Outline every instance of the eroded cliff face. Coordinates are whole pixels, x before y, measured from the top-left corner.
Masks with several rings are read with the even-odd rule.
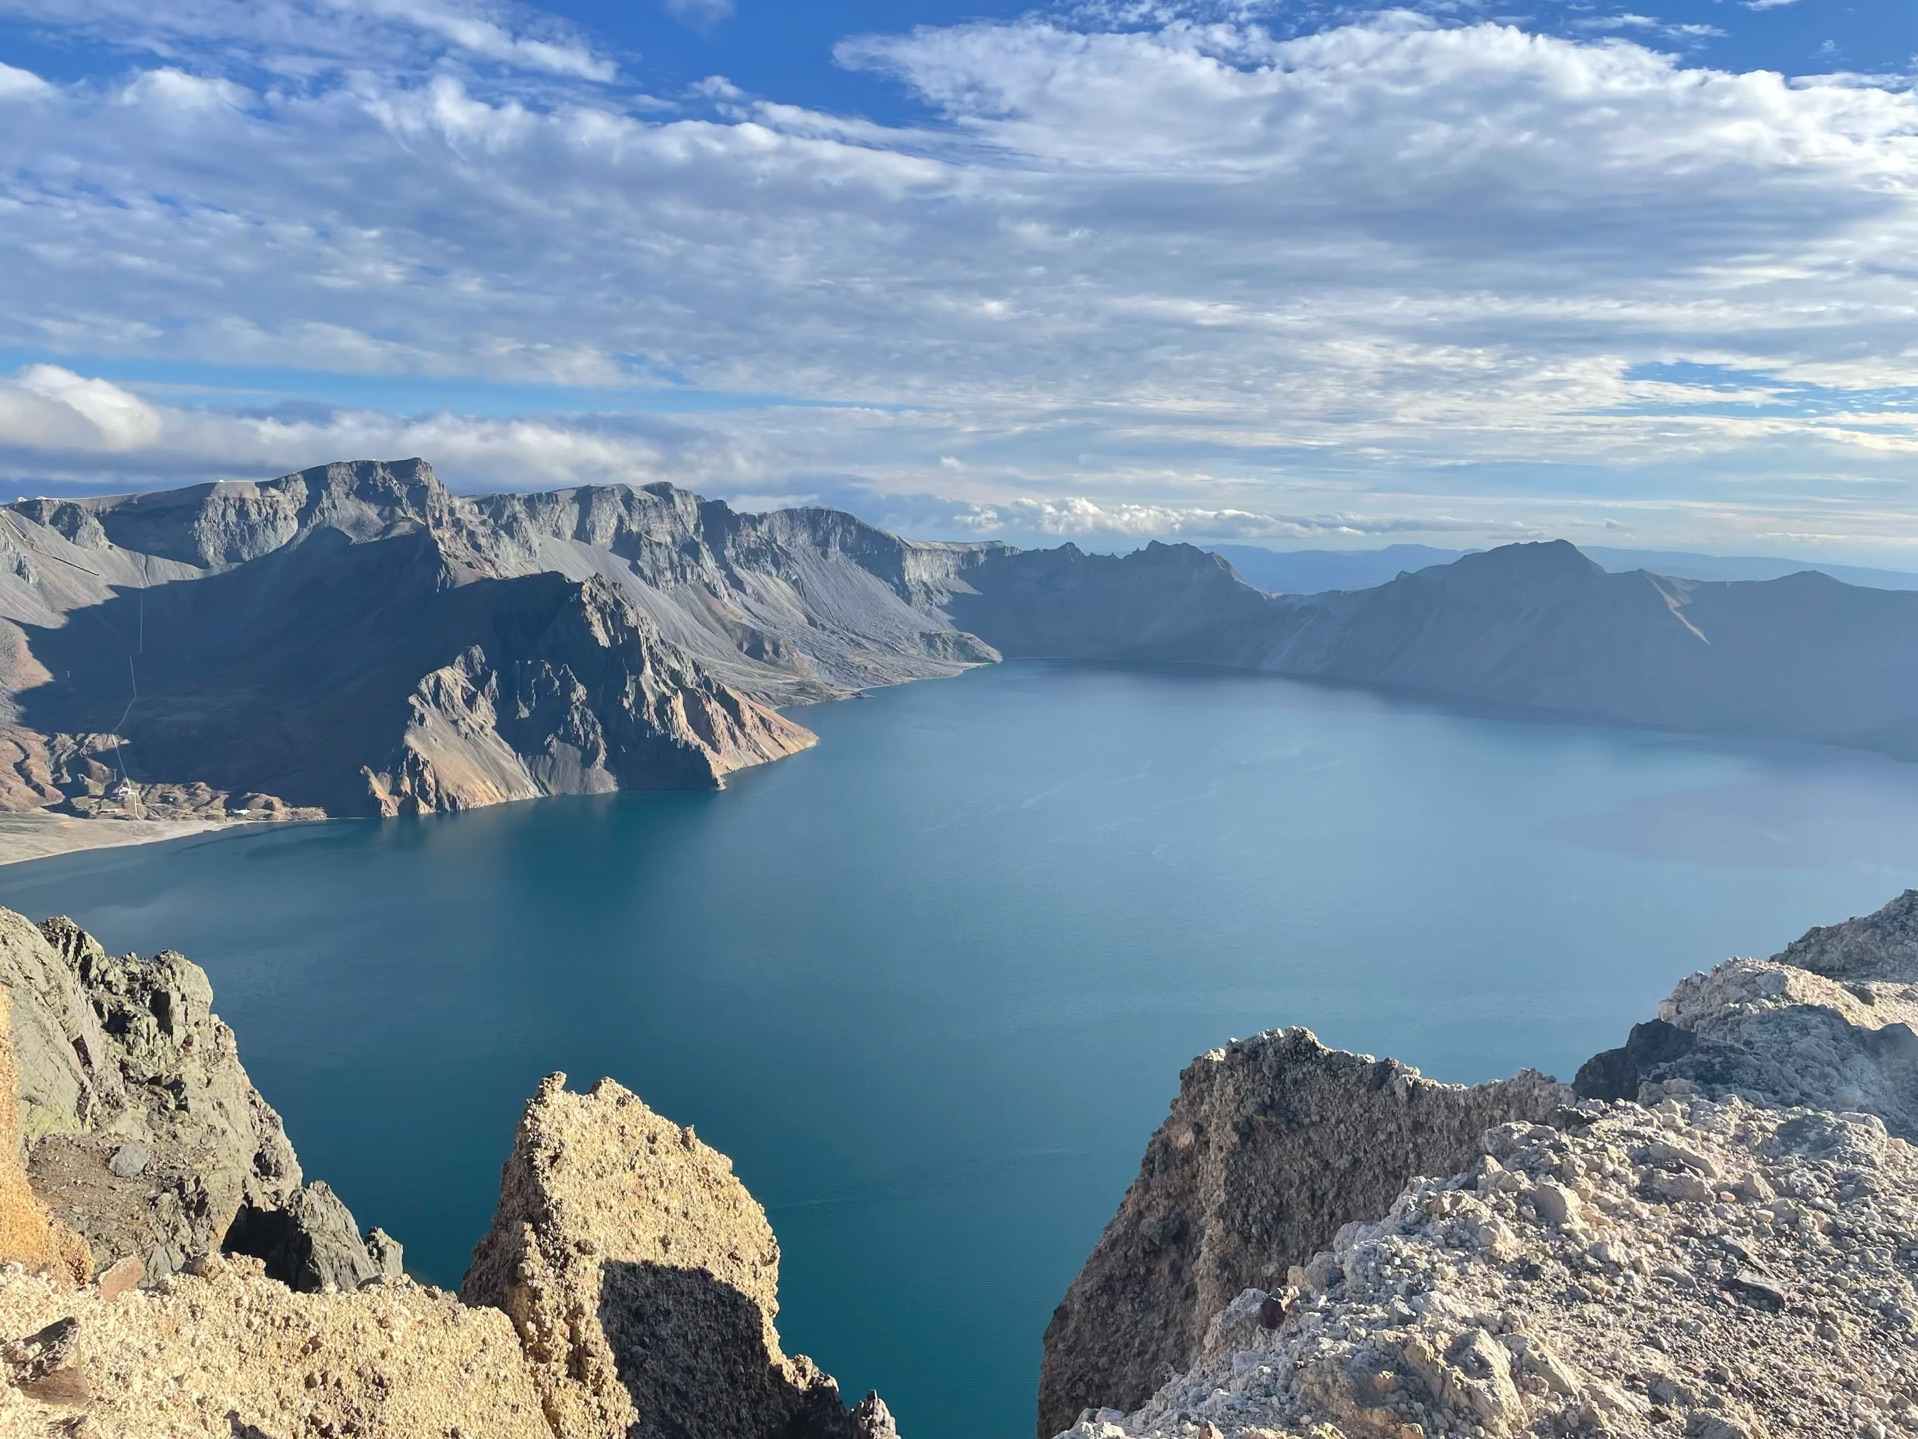
[[[550,619],[529,636],[516,636],[502,628],[490,645],[470,644],[453,662],[425,675],[408,699],[409,716],[394,758],[382,767],[362,766],[368,791],[381,815],[453,811],[542,795],[610,792],[622,788],[672,789],[717,787],[730,772],[788,756],[816,742],[805,728],[720,683],[662,640],[658,627],[607,581],[597,578],[567,585]]]
[[[59,1219],[85,1237],[99,1266],[134,1258],[150,1279],[180,1270],[197,1257],[229,1247],[264,1258],[278,1279],[304,1289],[352,1286],[376,1274],[400,1272],[400,1248],[376,1230],[371,1249],[344,1204],[323,1184],[307,1185],[279,1117],[253,1086],[240,1062],[235,1036],[211,1009],[211,988],[203,971],[178,953],[114,957],[70,921],[54,918],[38,929],[17,914],[0,909],[0,982],[11,994],[10,1040],[17,1066],[18,1130],[32,1188]]]
[[[805,1358],[784,1355],[775,1328],[779,1249],[763,1211],[732,1172],[730,1161],[608,1079],[577,1095],[556,1074],[545,1080],[525,1112],[503,1174],[499,1209],[461,1287],[465,1302],[504,1310],[521,1336],[554,1432],[572,1439],[666,1439],[709,1434],[748,1439],[886,1439],[894,1433],[890,1416],[875,1394],[848,1413],[834,1381]]]
[[[1277,1030],[1204,1054],[1184,1072],[1169,1116],[1149,1142],[1139,1175],[1046,1329],[1039,1399],[1039,1432],[1054,1435],[1088,1407],[1130,1408],[1146,1399],[1164,1375],[1190,1365],[1214,1316],[1248,1285],[1273,1286],[1329,1242],[1342,1222],[1382,1211],[1412,1175],[1453,1170],[1467,1160],[1485,1129],[1512,1119],[1542,1120],[1573,1097],[1569,1089],[1532,1072],[1492,1084],[1467,1087],[1434,1083],[1400,1063],[1326,1049],[1306,1029]]]

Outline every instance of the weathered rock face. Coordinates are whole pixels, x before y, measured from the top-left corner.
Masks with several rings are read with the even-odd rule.
[[[563,1074],[546,1079],[526,1111],[503,1175],[500,1207],[461,1287],[464,1301],[505,1311],[525,1345],[551,1426],[566,1439],[678,1439],[723,1434],[732,1439],[872,1439],[891,1433],[891,1418],[874,1395],[849,1414],[833,1381],[805,1359],[784,1356],[775,1329],[778,1249],[763,1211],[733,1174],[729,1161],[607,1079],[582,1096],[565,1091]]]
[[[914,545],[827,510],[747,517],[663,485],[473,499],[448,494],[422,460],[327,465],[264,484],[208,485],[164,494],[0,506],[0,544],[17,558],[0,579],[0,805],[57,807],[86,817],[277,818],[458,809],[547,794],[718,785],[729,771],[789,755],[813,738],[770,705],[843,696],[862,686],[946,673],[998,656],[936,611],[968,547]]]
[[[12,994],[11,1035],[19,1069],[18,1116],[32,1187],[59,1217],[87,1238],[98,1264],[138,1257],[150,1277],[180,1270],[192,1257],[221,1249],[239,1214],[276,1215],[303,1258],[280,1277],[313,1287],[381,1273],[386,1266],[368,1253],[343,1205],[322,1186],[303,1191],[300,1168],[277,1115],[259,1094],[240,1065],[234,1033],[211,1012],[211,988],[199,967],[170,950],[150,959],[107,956],[97,942],[64,918],[37,929],[17,914],[0,909],[0,981]]]
[[[1634,1438],[1747,1439],[1904,1433],[1918,1426],[1918,1153],[1868,1116],[1756,1109],[1741,1101],[1665,1100],[1654,1109],[1590,1104],[1560,1128],[1512,1124],[1496,1131],[1462,1174],[1413,1182],[1378,1222],[1345,1225],[1330,1248],[1283,1282],[1248,1289],[1219,1311],[1192,1366],[1131,1415],[1108,1410],[1072,1427],[1071,1439],[1308,1439],[1403,1439],[1407,1436],[1609,1435]]]
[[[381,768],[365,767],[367,785],[380,813],[451,811],[545,794],[606,792],[622,788],[712,788],[732,771],[784,757],[815,743],[810,731],[719,683],[663,640],[656,625],[609,583],[596,577],[579,584],[538,577],[559,599],[549,620],[529,634],[498,626],[487,645],[472,644],[453,662],[425,676],[409,699],[410,717],[393,761]]]
[[[1773,958],[1781,963],[1838,980],[1882,980],[1918,984],[1918,890],[1908,890],[1872,914],[1831,926],[1814,928]]]
[[[92,1254],[85,1241],[53,1217],[32,1190],[22,1162],[17,1107],[3,1101],[18,1091],[18,1069],[10,1036],[10,989],[0,984],[0,1264],[15,1264],[73,1283],[84,1282],[93,1272]]]
[[[1073,1439],[1138,1437],[1403,1439],[1408,1434],[1687,1436],[1714,1439],[1904,1432],[1918,1427],[1918,1154],[1907,1141],[1918,1131],[1918,894],[1908,893],[1874,915],[1812,932],[1771,961],[1735,960],[1687,978],[1623,1047],[1596,1055],[1577,1076],[1582,1102],[1544,1124],[1505,1126],[1455,1178],[1414,1180],[1381,1221],[1346,1223],[1326,1250],[1276,1281],[1257,1278],[1216,1311],[1191,1364],[1163,1375],[1148,1404],[1120,1398],[1072,1429]],[[1276,1207],[1243,1185],[1245,1202]]]
[[[1185,1071],[1170,1116],[1151,1139],[1137,1179],[1047,1327],[1039,1401],[1039,1431],[1045,1437],[1064,1429],[1086,1407],[1132,1408],[1152,1392],[1166,1373],[1189,1367],[1214,1316],[1248,1286],[1272,1287],[1329,1242],[1342,1223],[1379,1214],[1414,1175],[1455,1170],[1470,1159],[1484,1130],[1514,1120],[1539,1121],[1573,1099],[1570,1089],[1529,1071],[1510,1080],[1470,1087],[1436,1084],[1401,1064],[1326,1049],[1306,1030],[1273,1031],[1204,1055]]]

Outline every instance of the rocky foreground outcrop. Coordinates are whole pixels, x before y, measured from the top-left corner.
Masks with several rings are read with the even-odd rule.
[[[897,1433],[877,1394],[848,1414],[834,1381],[805,1358],[784,1356],[776,1332],[778,1247],[764,1212],[734,1175],[730,1161],[608,1079],[577,1095],[558,1073],[545,1080],[521,1120],[513,1152],[503,1171],[500,1205],[461,1288],[465,1302],[504,1310],[521,1335],[553,1430],[569,1439],[725,1435],[732,1439],[884,1439]]]
[[[348,1439],[553,1439],[514,1331],[504,1314],[460,1305],[452,1296],[402,1278],[376,1278],[352,1292],[298,1293],[266,1275],[258,1259],[214,1255],[194,1259],[189,1270],[145,1285],[112,1268],[81,1289],[15,1263],[0,1266],[0,1429],[10,1439]]]
[[[1751,1439],[1918,1431],[1918,1154],[1910,1143],[1918,1110],[1918,890],[1869,917],[1813,932],[1770,961],[1738,959],[1682,981],[1654,1019],[1580,1069],[1576,1093],[1526,1077],[1539,1108],[1422,1162],[1401,1139],[1380,1144],[1369,1060],[1307,1048],[1293,1031],[1250,1040],[1238,1071],[1250,1082],[1220,1103],[1202,1077],[1235,1051],[1206,1056],[1194,1066],[1132,1192],[1048,1332],[1040,1433],[1064,1431],[1060,1380],[1089,1373],[1084,1353],[1125,1356],[1136,1335],[1192,1334],[1191,1292],[1147,1282],[1156,1265],[1131,1238],[1162,1173],[1192,1168],[1173,1157],[1177,1135],[1225,1127],[1233,1144],[1299,1112],[1286,1093],[1303,1067],[1323,1114],[1349,1114],[1349,1122],[1302,1127],[1285,1165],[1222,1169],[1212,1209],[1239,1212],[1231,1233],[1252,1238],[1235,1295],[1211,1288],[1196,1344],[1152,1378],[1150,1398],[1137,1398],[1137,1370],[1109,1360],[1109,1399],[1085,1404],[1071,1439],[1435,1439],[1439,1436],[1622,1436]],[[1303,1193],[1313,1195],[1317,1252],[1300,1259],[1279,1226]],[[1314,1172],[1352,1165],[1351,1153],[1378,1161],[1364,1188],[1324,1186]],[[1132,1307],[1088,1305],[1089,1294],[1128,1294]]]
[[[0,910],[0,983],[10,991],[12,1048],[17,1061],[19,1127],[32,1188],[60,1219],[87,1240],[98,1265],[136,1258],[150,1279],[179,1270],[193,1257],[226,1248],[261,1257],[275,1276],[300,1288],[351,1287],[377,1274],[400,1272],[400,1248],[380,1232],[363,1239],[350,1213],[323,1183],[306,1185],[279,1116],[255,1089],[240,1062],[234,1033],[211,1011],[211,988],[204,971],[177,953],[114,957],[70,921],[56,918],[38,929],[16,913]]]
[[[406,1278],[398,1245],[377,1229],[362,1238],[348,1209],[322,1182],[305,1183],[280,1121],[241,1068],[232,1032],[213,1015],[207,976],[178,953],[114,958],[68,920],[36,927],[0,909],[0,1435],[151,1439],[206,1435],[232,1439],[691,1439],[898,1439],[891,1417],[876,1394],[848,1412],[832,1379],[803,1358],[784,1356],[775,1328],[778,1249],[764,1214],[719,1155],[609,1081],[574,1096],[555,1075],[529,1105],[504,1173],[500,1210],[467,1278],[465,1302]]]
[[[1441,1436],[1685,1436],[1694,1439],[1878,1436],[1918,1427],[1918,1155],[1869,1116],[1758,1109],[1739,1100],[1666,1099],[1655,1107],[1583,1105],[1554,1126],[1513,1124],[1495,1129],[1464,1173],[1412,1183],[1381,1218],[1343,1226],[1330,1249],[1280,1283],[1246,1290],[1214,1318],[1197,1361],[1133,1414],[1095,1413],[1069,1431],[1073,1439],[1241,1439],[1437,1439]]]
[[[1328,1050],[1306,1029],[1270,1032],[1203,1055],[1184,1072],[1170,1115],[1152,1138],[1136,1180],[1046,1329],[1039,1400],[1041,1433],[1063,1430],[1086,1407],[1130,1408],[1146,1399],[1164,1375],[1194,1362],[1212,1318],[1247,1286],[1271,1286],[1330,1242],[1345,1217],[1382,1212],[1412,1174],[1450,1171],[1467,1162],[1484,1130],[1510,1120],[1542,1120],[1573,1097],[1569,1089],[1533,1072],[1482,1086],[1439,1085],[1398,1062]]]
[[[1474,1087],[1436,1085],[1396,1062],[1326,1050],[1305,1030],[1278,1030],[1202,1056],[1188,1071],[1130,1193],[1047,1330],[1041,1431],[1085,1439],[1772,1439],[1918,1432],[1918,1069],[1911,1063],[1918,997],[1918,890],[1872,916],[1813,933],[1772,960],[1736,960],[1681,982],[1655,1019],[1581,1069],[1575,1091],[1535,1073]],[[363,1239],[335,1195],[303,1180],[277,1117],[248,1082],[202,973],[179,955],[115,958],[66,920],[34,926],[0,911],[0,1086],[19,1084],[0,1127],[0,1435],[463,1439],[897,1439],[877,1394],[848,1410],[832,1378],[782,1349],[776,1329],[778,1248],[765,1216],[720,1155],[609,1080],[579,1095],[551,1076],[528,1105],[502,1176],[500,1205],[458,1298],[413,1284],[378,1230]]]

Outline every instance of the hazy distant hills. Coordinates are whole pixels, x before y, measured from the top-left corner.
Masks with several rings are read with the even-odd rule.
[[[1811,571],[1767,581],[1714,582],[1605,571],[1565,541],[1508,546],[1409,573],[1374,588],[1303,596],[1267,594],[1243,583],[1221,557],[1192,547],[1156,545],[1117,559],[1052,550],[995,556],[968,575],[978,594],[954,596],[950,613],[1008,655],[1047,654],[1219,665],[1425,691],[1502,704],[1712,732],[1831,742],[1918,758],[1918,592],[1860,588]]]
[[[1213,552],[1159,543],[1125,556],[902,540],[839,512],[808,508],[749,516],[666,485],[593,487],[530,495],[454,496],[418,461],[329,465],[275,480],[90,500],[29,500],[0,508],[0,807],[167,816],[398,813],[456,809],[543,794],[718,785],[729,771],[790,755],[813,737],[780,708],[1019,655],[1203,664],[1393,687],[1509,705],[1715,732],[1825,741],[1918,758],[1918,592],[1848,585],[1821,573],[1731,583],[1606,570],[1564,542],[1510,546],[1432,566],[1417,546],[1374,553],[1394,576],[1370,588],[1312,583],[1322,593],[1267,593]]]
[[[1208,547],[1228,560],[1251,585],[1277,593],[1309,594],[1338,589],[1361,589],[1386,583],[1401,573],[1453,562],[1470,552],[1403,543],[1374,549],[1277,551],[1258,546],[1221,544]],[[1684,552],[1580,546],[1582,552],[1612,573],[1640,570],[1696,580],[1770,580],[1811,569],[1856,586],[1901,590],[1918,589],[1918,573],[1773,557],[1726,557]]]

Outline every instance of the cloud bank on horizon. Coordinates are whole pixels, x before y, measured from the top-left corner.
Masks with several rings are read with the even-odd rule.
[[[812,104],[813,76],[758,94],[721,71],[675,80],[575,3],[569,14],[461,0],[0,0],[0,481],[34,493],[269,475],[335,458],[424,454],[464,488],[666,479],[753,505],[820,499],[919,534],[1309,540],[1537,535],[1880,558],[1918,549],[1918,107],[1912,59],[1853,70],[1837,52],[1770,69],[1706,63],[1696,49],[1806,7],[1688,0],[1690,20],[1592,4],[1520,23],[1479,17],[1470,5],[1309,15],[1259,3],[1099,0],[889,32],[853,21],[821,62],[868,104]],[[676,28],[722,61],[756,23],[753,3],[661,2]],[[1918,31],[1891,0],[1883,21]]]

